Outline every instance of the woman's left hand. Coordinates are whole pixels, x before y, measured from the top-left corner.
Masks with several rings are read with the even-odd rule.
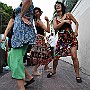
[[[74,34],[76,38],[78,36],[78,32],[75,31]]]

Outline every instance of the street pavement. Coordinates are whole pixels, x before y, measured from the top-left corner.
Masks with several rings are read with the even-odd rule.
[[[90,76],[87,75],[80,70],[80,76],[82,77],[82,81],[84,82],[80,83],[77,83],[75,78],[75,74],[73,65],[70,64],[62,60],[59,60],[58,69],[57,67],[57,72],[53,77],[49,78],[46,77],[48,73],[48,72],[44,70],[44,66],[40,66],[38,70],[39,70],[40,73],[42,73],[42,76],[34,76],[35,80],[35,82],[27,87],[26,90],[90,90]],[[15,80],[11,78],[11,73],[9,70],[9,72],[1,76],[3,77],[0,77],[0,90],[18,90],[17,85]],[[30,66],[26,68],[30,71],[30,74],[31,72],[32,66]],[[52,65],[52,61],[49,65],[51,67]]]

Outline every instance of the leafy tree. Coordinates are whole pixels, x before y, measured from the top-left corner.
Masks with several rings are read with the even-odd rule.
[[[64,0],[65,6],[66,4],[67,12],[71,12],[74,7],[78,1],[79,0]]]
[[[1,2],[0,3],[0,12],[2,15],[2,31],[4,31],[11,17],[13,9],[12,6],[6,6],[8,5]]]

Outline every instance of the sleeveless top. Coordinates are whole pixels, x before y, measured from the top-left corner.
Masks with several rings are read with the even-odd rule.
[[[44,29],[43,29],[39,26],[35,26],[37,31],[37,34],[40,34],[44,36]]]
[[[30,44],[28,45],[36,44],[36,37],[35,30],[33,24],[33,10],[34,8],[33,3],[28,9],[25,14],[25,16],[30,17],[30,20],[28,21],[30,21],[32,25],[31,26],[24,23],[22,19],[20,17],[21,9],[20,5],[19,7],[15,9],[15,18],[14,22],[13,33],[12,37],[11,42],[12,47],[15,48],[21,47],[25,44]]]
[[[67,29],[65,28],[70,28],[71,30],[71,25],[69,23],[65,23],[57,30],[60,32],[63,30]],[[59,20],[58,21],[56,17],[57,24],[61,23]],[[65,20],[66,20],[70,19],[66,16]]]

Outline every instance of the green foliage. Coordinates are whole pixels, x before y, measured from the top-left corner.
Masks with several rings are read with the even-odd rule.
[[[2,15],[2,31],[5,30],[8,23],[11,17],[13,9],[12,6],[6,6],[8,5],[1,2],[0,3],[0,12]]]
[[[70,12],[71,12],[74,7],[78,1],[79,0],[65,0],[65,2],[64,2],[66,6],[67,10],[65,11]]]

